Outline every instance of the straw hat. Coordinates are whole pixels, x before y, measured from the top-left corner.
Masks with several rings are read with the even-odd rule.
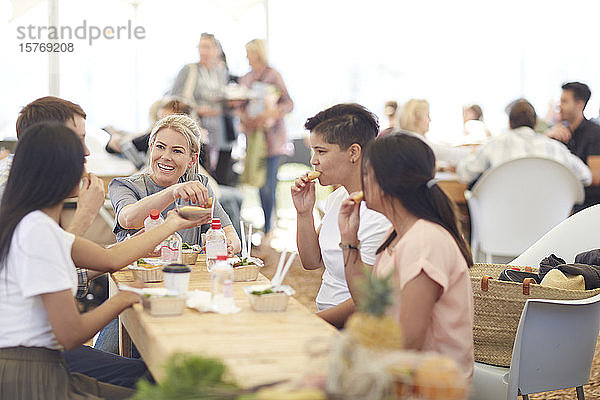
[[[553,268],[545,275],[540,284],[544,286],[562,289],[573,290],[585,290],[585,281],[583,275],[567,275],[558,269],[557,268]]]

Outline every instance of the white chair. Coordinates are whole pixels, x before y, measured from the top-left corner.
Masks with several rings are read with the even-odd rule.
[[[465,192],[469,210],[472,230],[471,241],[473,256],[477,261],[493,262],[492,255],[515,257],[520,254],[556,225],[568,217],[574,204],[582,203],[584,199],[583,186],[570,169],[554,160],[536,157],[526,157],[509,161],[485,172],[470,191]],[[484,260],[479,256],[480,252],[485,256]]]
[[[600,205],[596,205],[585,209],[571,216],[552,229],[519,256],[509,263],[513,265],[528,266],[538,266],[541,260],[551,254],[554,254],[568,262],[573,262],[576,255],[585,251],[600,248],[600,232],[597,227],[600,227]]]
[[[510,368],[503,368],[479,363],[475,363],[470,399],[501,400],[515,400],[520,393],[526,400],[529,394],[575,387],[578,399],[584,400],[583,385],[588,384],[597,339],[600,326],[600,295],[582,300],[553,300],[531,299],[526,302],[520,320],[513,349]]]

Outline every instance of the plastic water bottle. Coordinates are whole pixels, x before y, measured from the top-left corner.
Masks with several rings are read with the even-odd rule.
[[[206,232],[206,263],[207,269],[210,273],[216,261],[218,255],[223,255],[227,258],[227,239],[225,233],[221,227],[221,222],[219,218],[212,218],[211,228]]]
[[[235,307],[233,295],[233,286],[234,274],[232,265],[227,260],[227,255],[219,255],[211,271],[211,296],[213,307],[217,312],[228,312]]]
[[[161,245],[160,252],[160,257],[162,262],[169,263],[176,263],[181,264],[182,260],[182,244],[183,242],[181,236],[176,232],[175,232],[164,240]]]
[[[160,211],[156,209],[152,209],[148,217],[144,221],[144,228],[146,232],[162,224],[164,221],[160,214]],[[160,257],[161,249],[161,244],[159,244],[149,256],[152,257]]]

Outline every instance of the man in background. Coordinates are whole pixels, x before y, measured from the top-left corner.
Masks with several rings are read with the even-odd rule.
[[[584,185],[589,185],[591,181],[591,174],[589,168],[576,156],[571,153],[564,144],[534,132],[537,117],[534,107],[527,101],[522,99],[515,102],[509,112],[509,130],[491,138],[476,151],[465,158],[457,165],[457,174],[460,181],[471,184],[478,179],[481,174],[487,170],[514,159],[531,156],[543,157],[557,161],[569,168]]]
[[[545,132],[547,136],[565,143],[569,150],[589,166],[592,173],[592,185],[585,189],[585,203],[575,207],[575,212],[593,205],[600,204],[600,126],[585,118],[583,112],[591,95],[591,91],[586,84],[578,82],[570,82],[563,85],[560,103],[560,117],[561,123],[557,124]]]

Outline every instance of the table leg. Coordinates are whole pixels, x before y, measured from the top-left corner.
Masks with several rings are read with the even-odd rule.
[[[132,357],[132,341],[126,329],[122,323],[119,316],[119,343],[120,355],[126,357]]]

